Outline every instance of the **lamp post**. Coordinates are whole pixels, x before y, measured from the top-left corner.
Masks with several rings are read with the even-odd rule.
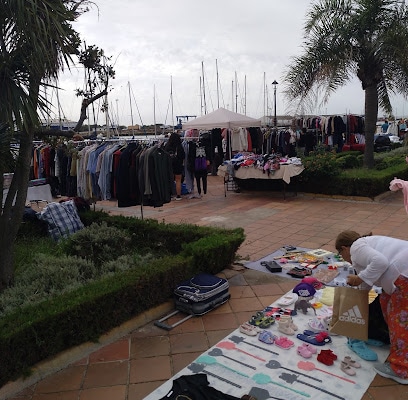
[[[276,94],[278,82],[275,79],[272,83],[272,84],[274,88],[274,117],[273,124],[275,130],[277,126],[277,122],[276,105]]]

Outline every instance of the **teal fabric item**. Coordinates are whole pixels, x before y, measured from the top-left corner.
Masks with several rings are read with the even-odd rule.
[[[378,358],[377,353],[376,353],[368,347],[364,341],[356,339],[348,339],[347,346],[361,358],[364,360],[369,361],[376,361]]]

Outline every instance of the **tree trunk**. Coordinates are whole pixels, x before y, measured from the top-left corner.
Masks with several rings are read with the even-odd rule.
[[[14,282],[14,273],[15,269],[14,262],[14,249],[15,243],[24,212],[27,195],[30,172],[30,166],[34,134],[36,126],[34,121],[29,118],[25,122],[26,131],[23,131],[20,138],[18,156],[16,161],[16,165],[12,181],[2,209],[0,213],[0,293]],[[37,106],[39,89],[41,80],[34,80],[30,86],[30,97],[33,99],[32,104],[34,110]]]
[[[31,153],[32,147],[33,137],[32,133],[26,133],[21,139],[16,169],[13,178],[8,194],[5,200],[4,208],[0,218],[0,292],[13,283],[14,277],[14,246],[17,235],[22,219],[26,201],[29,177]],[[15,204],[13,201],[15,197]]]
[[[81,104],[81,110],[80,117],[74,129],[75,132],[78,132],[81,128],[86,118],[87,120],[87,110],[88,106],[100,98],[106,95],[107,93],[107,89],[105,89],[105,90],[89,99],[84,99]]]
[[[365,167],[371,169],[374,167],[374,135],[376,131],[376,126],[378,110],[378,93],[376,85],[370,85],[365,88],[365,141],[364,164]]]

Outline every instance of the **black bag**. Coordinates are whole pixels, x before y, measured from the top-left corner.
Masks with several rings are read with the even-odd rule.
[[[201,273],[196,275],[189,280],[178,285],[174,291],[175,303],[175,308],[183,312],[194,315],[201,315],[206,313],[218,306],[224,303],[229,299],[230,295],[228,291],[229,285],[227,280],[207,273]]]
[[[201,273],[196,275],[189,280],[178,285],[174,291],[175,306],[175,310],[155,322],[155,325],[163,329],[170,330],[194,316],[202,315],[210,311],[224,303],[230,298],[229,290],[229,284],[227,280],[207,273]],[[171,324],[166,322],[168,319],[181,312],[189,315]]]

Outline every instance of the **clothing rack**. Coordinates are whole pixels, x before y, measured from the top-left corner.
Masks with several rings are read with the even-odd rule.
[[[155,145],[160,146],[168,139],[166,138],[157,138],[135,137],[131,137],[124,138],[119,137],[117,138],[105,138],[85,139],[81,141],[70,141],[70,145],[74,145],[75,147],[84,146],[90,146],[94,144],[100,145],[105,144],[112,144],[127,145],[131,143],[138,143],[142,145],[151,146]],[[140,207],[141,219],[144,220],[143,197],[143,193],[140,193]],[[93,201],[95,211],[95,209],[97,200]]]

